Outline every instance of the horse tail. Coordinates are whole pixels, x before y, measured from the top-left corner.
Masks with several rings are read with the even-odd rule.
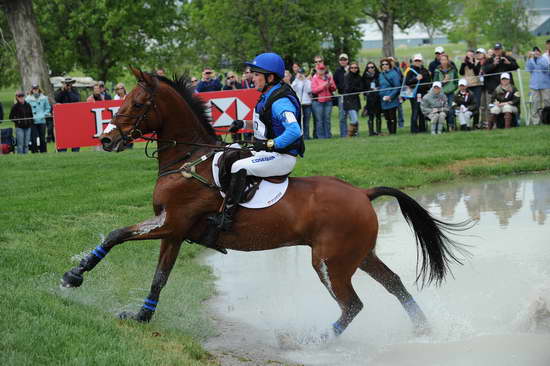
[[[452,272],[449,266],[451,262],[455,262],[459,264],[463,264],[461,258],[470,254],[464,247],[464,245],[449,238],[447,234],[463,231],[470,228],[472,221],[468,220],[458,223],[450,223],[439,220],[431,216],[431,214],[412,198],[403,192],[397,189],[389,187],[375,187],[364,191],[371,201],[383,195],[388,195],[396,198],[399,204],[401,211],[407,222],[413,228],[415,235],[417,247],[417,275],[416,282],[421,281],[421,287],[434,282],[436,286],[440,286],[447,274]],[[420,267],[418,266],[419,258],[418,252],[422,253],[422,261]],[[455,253],[457,251],[461,254],[459,257]]]

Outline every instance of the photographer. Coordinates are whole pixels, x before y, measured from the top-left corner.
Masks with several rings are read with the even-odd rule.
[[[504,51],[501,43],[496,43],[494,47],[494,55],[489,58],[483,68],[484,74],[488,74],[484,79],[486,89],[489,93],[493,94],[495,90],[500,84],[500,75],[505,72],[509,72],[517,70],[519,68],[516,60],[512,57],[507,55]],[[511,84],[514,84],[513,78],[510,73],[510,80]]]
[[[480,71],[482,66],[481,63],[480,58],[476,57],[473,50],[468,50],[465,56],[460,68],[459,73],[466,80],[468,89],[472,94],[477,106],[481,104],[482,85],[483,85],[479,77]],[[475,127],[479,127],[479,109],[473,110],[473,122]]]
[[[75,80],[70,77],[66,77],[63,82],[62,88],[57,91],[55,95],[55,101],[58,103],[69,103],[80,102],[80,95],[73,87]]]
[[[544,57],[539,47],[534,46],[532,51],[529,52],[526,68],[531,75],[530,82],[530,88],[532,99],[532,112],[529,120],[535,125],[540,124],[543,110],[550,107],[550,64],[547,58]]]
[[[242,89],[241,85],[238,81],[236,75],[232,72],[228,72],[226,75],[226,81],[223,90],[233,90]]]

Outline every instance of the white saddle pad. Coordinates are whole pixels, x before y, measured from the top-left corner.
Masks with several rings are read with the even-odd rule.
[[[253,198],[248,202],[239,204],[242,206],[248,208],[265,208],[273,205],[279,201],[284,195],[288,187],[288,178],[286,178],[284,182],[279,184],[275,184],[264,180],[262,180],[258,189]],[[212,172],[216,186],[220,187],[219,176],[219,170],[218,161],[223,152],[219,152],[214,155],[212,166]],[[225,193],[220,192],[223,198]]]

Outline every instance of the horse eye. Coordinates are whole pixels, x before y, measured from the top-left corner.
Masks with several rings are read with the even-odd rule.
[[[134,107],[139,108],[143,107],[143,104],[139,103],[135,103],[134,106]]]

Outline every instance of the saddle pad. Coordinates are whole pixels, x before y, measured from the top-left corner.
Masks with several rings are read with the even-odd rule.
[[[252,199],[248,202],[244,203],[240,203],[240,206],[254,209],[265,208],[273,205],[279,201],[284,195],[288,187],[288,178],[286,178],[284,182],[279,184],[272,183],[265,180],[262,180],[257,191]],[[212,166],[212,173],[214,178],[214,182],[216,186],[220,187],[218,161],[223,152],[219,152],[214,155]],[[224,193],[220,191],[220,194],[224,197]]]

